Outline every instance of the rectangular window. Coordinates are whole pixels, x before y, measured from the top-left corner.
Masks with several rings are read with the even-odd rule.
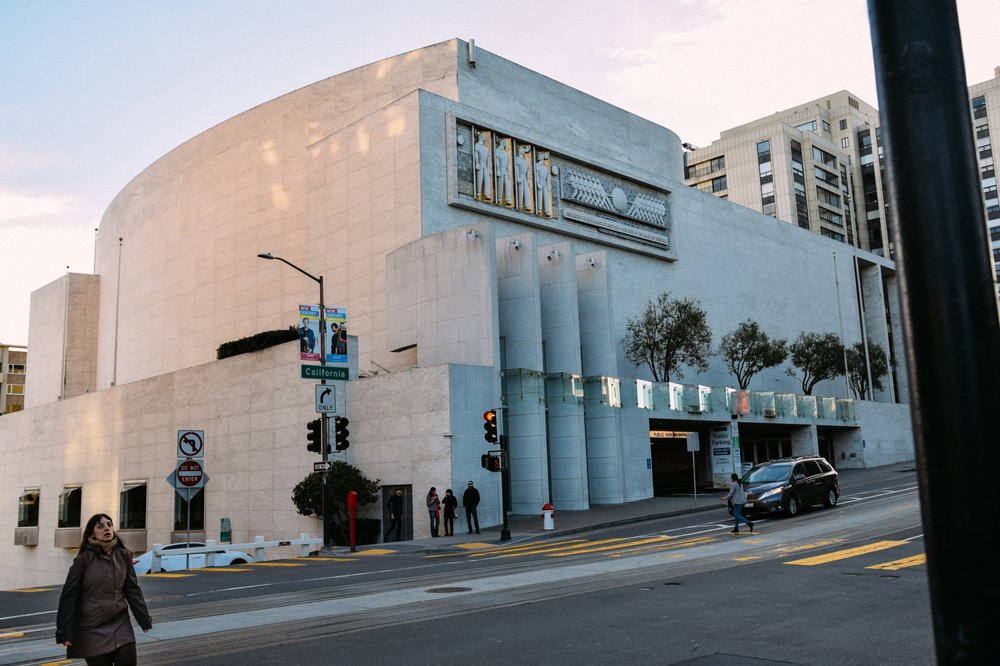
[[[813,158],[814,160],[823,164],[831,168],[837,168],[837,160],[835,156],[814,146],[812,149]]]
[[[834,187],[839,187],[839,180],[838,176],[823,169],[818,167],[814,167],[814,174],[817,179]]]
[[[118,529],[146,529],[146,515],[147,485],[145,481],[125,483],[120,495],[120,503]]]
[[[188,502],[181,497],[179,493],[174,493],[175,498],[174,505],[174,531],[200,531],[205,529],[205,513],[204,502],[205,492],[203,490],[191,498],[190,507],[190,526],[188,523]]]
[[[831,132],[831,127],[828,121],[824,120],[821,121],[821,126],[824,132]]]
[[[849,138],[847,137],[843,137],[841,141],[842,148],[849,148]]]
[[[20,384],[12,384],[8,383],[7,386],[6,393],[9,395],[24,395],[24,385]]]
[[[81,527],[82,488],[78,487],[73,488],[66,488],[60,493],[58,511],[58,528],[66,528]]]
[[[21,375],[25,374],[26,365],[22,364],[8,364],[7,369],[7,374],[17,374]]]
[[[26,489],[19,498],[18,515],[18,527],[38,527],[39,513],[40,489]]]
[[[859,109],[859,105],[858,101],[850,97],[849,96],[848,101],[850,106],[856,109]]]
[[[822,207],[818,208],[820,220],[829,224],[839,226],[843,226],[843,219],[841,215],[828,210]]]
[[[758,161],[760,164],[771,161],[770,143],[768,139],[757,144]]]
[[[812,121],[806,122],[799,125],[795,126],[795,129],[802,131],[816,131],[817,125],[816,121],[814,120]]]
[[[842,118],[839,122],[839,129],[843,131],[847,129],[847,120]]]
[[[830,192],[821,187],[817,187],[816,190],[819,201],[831,206],[838,208],[840,207],[840,196]]]
[[[727,179],[725,175],[720,177],[716,178],[711,181],[711,191],[714,193],[726,190],[727,188]]]

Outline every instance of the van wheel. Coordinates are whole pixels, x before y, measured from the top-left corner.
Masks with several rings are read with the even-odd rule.
[[[246,564],[245,560],[241,558],[237,558],[237,559],[232,560],[231,565],[239,565]]]
[[[800,507],[799,502],[796,496],[792,495],[788,497],[786,510],[788,517],[795,517],[799,512]]]
[[[838,496],[836,492],[833,488],[829,488],[824,499],[824,506],[828,507],[833,507],[837,504]]]

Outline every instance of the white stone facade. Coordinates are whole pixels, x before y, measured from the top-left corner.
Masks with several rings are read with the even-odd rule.
[[[685,372],[697,409],[666,384],[651,388],[652,402],[640,407],[636,382],[650,377],[625,359],[620,343],[628,320],[661,292],[700,299],[717,341],[746,318],[754,318],[772,336],[793,339],[800,331],[836,332],[850,345],[862,336],[851,248],[684,186],[680,142],[674,133],[480,49],[472,69],[464,42],[452,40],[347,72],[256,107],[186,142],[139,174],[110,205],[98,233],[99,298],[83,284],[68,300],[78,313],[99,303],[95,337],[64,325],[66,288],[51,284],[34,294],[29,345],[67,345],[82,364],[81,344],[96,360],[92,385],[74,374],[72,393],[61,390],[71,371],[45,360],[28,367],[31,407],[0,421],[0,449],[9,452],[0,475],[0,523],[15,531],[19,498],[27,489],[41,490],[36,547],[0,538],[0,585],[54,583],[63,576],[72,552],[54,546],[57,498],[67,486],[83,487],[83,514],[115,512],[125,482],[149,483],[144,546],[172,540],[174,497],[164,478],[173,470],[177,429],[206,430],[205,536],[214,538],[221,517],[231,518],[234,542],[257,536],[286,539],[320,531],[319,521],[297,515],[289,497],[316,457],[305,450],[305,423],[314,416],[312,382],[300,379],[295,343],[216,362],[215,349],[223,342],[294,324],[299,303],[316,303],[316,284],[288,267],[255,258],[259,251],[281,256],[325,280],[327,305],[347,308],[352,341],[352,380],[338,384],[338,404],[351,420],[351,446],[343,457],[373,479],[410,488],[413,535],[429,533],[422,500],[429,486],[460,489],[472,478],[484,496],[479,519],[488,526],[500,523],[500,475],[483,470],[482,412],[505,402],[513,512],[534,513],[548,500],[564,510],[651,497],[655,491],[650,435],[655,423],[700,434],[702,463],[710,463],[709,430],[734,421],[726,399],[733,381],[717,356],[706,373]],[[796,454],[823,451],[844,467],[912,458],[907,407],[882,394],[876,408],[856,409],[842,381],[828,381],[816,390],[828,400],[741,414],[738,424],[744,440],[778,430]],[[864,262],[880,271],[860,292],[869,303],[897,303],[893,262],[862,252]],[[777,368],[760,374],[752,388],[793,405],[799,383]],[[489,132],[489,163],[473,156],[477,131]],[[490,201],[475,182],[477,163],[490,165]],[[511,202],[497,200],[500,171],[509,168]],[[868,330],[888,339],[890,326],[869,311]]]

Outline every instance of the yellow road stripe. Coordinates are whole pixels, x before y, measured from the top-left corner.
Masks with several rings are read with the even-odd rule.
[[[33,593],[50,591],[59,588],[55,587],[38,587],[34,588],[23,588],[19,589],[9,590],[10,592],[25,593]]]
[[[608,554],[612,557],[619,557],[635,553],[662,550],[674,550],[690,546],[700,545],[717,541],[717,537],[706,536],[691,538],[679,541],[671,541],[668,543],[660,543],[656,544],[639,546]],[[671,539],[676,537],[667,537]]]
[[[790,547],[779,548],[777,552],[785,554],[791,554],[837,544],[843,541],[840,539],[830,539],[802,545]]]
[[[24,632],[8,632],[6,633],[0,633],[0,639],[15,638],[19,638],[24,636]]]
[[[908,543],[904,541],[880,541],[864,546],[833,552],[828,554],[797,560],[785,562],[785,564],[805,566],[812,566],[850,558],[887,549]]]
[[[393,554],[399,551],[392,549],[368,549],[366,550],[357,552],[357,555],[374,555]]]
[[[897,570],[909,567],[922,565],[926,563],[926,554],[917,555],[867,567],[867,569],[884,570]]]
[[[246,568],[230,567],[212,567],[208,568],[196,569],[196,573],[207,572],[247,572],[251,570]]]
[[[546,554],[549,557],[562,557],[585,553],[601,552],[611,550],[615,550],[633,547],[651,543],[661,543],[672,538],[668,536],[659,536],[643,540],[608,545],[590,548],[585,547],[573,550],[569,552],[559,552]]]
[[[544,545],[536,544],[534,549],[530,550],[524,550],[514,553],[506,553],[497,555],[498,558],[517,557],[528,555],[541,554],[549,555],[555,553],[565,551],[570,551],[569,555],[578,551],[578,549],[589,548],[599,544],[621,543],[627,541],[623,538],[614,538],[610,539],[593,541],[581,541],[577,543],[568,544],[564,542],[557,544],[552,544]]]
[[[540,548],[556,548],[578,543],[587,543],[582,539],[569,539],[571,540],[560,541],[555,544],[549,542],[545,544],[534,542],[518,546],[496,547],[489,550],[482,551],[469,554],[469,557],[480,557],[498,555],[505,555],[532,552]]]
[[[455,548],[473,550],[494,548],[493,544],[478,542],[469,542],[471,543],[459,544]]]
[[[157,573],[155,574],[146,574],[142,577],[147,578],[164,578],[168,579],[173,578],[178,578],[189,577],[195,575],[194,573]]]
[[[244,566],[265,567],[298,567],[303,566],[302,564],[287,562],[256,562],[252,563],[248,563]]]
[[[61,666],[74,663],[73,660],[59,660],[61,661],[49,662],[45,662],[40,666]]]

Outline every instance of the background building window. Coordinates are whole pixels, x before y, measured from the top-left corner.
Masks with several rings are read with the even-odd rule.
[[[120,494],[119,529],[146,529],[146,523],[147,484],[143,482],[136,483],[126,483]]]
[[[40,493],[40,489],[28,489],[19,497],[18,516],[18,527],[38,527]]]
[[[188,502],[182,498],[179,493],[174,493],[175,497],[174,506],[174,531],[201,531],[205,529],[204,512],[204,501],[205,491],[197,493],[191,500],[190,525],[188,525]]]
[[[59,499],[58,514],[58,528],[64,528],[81,527],[82,488],[76,487],[74,488],[65,488],[60,495]]]

